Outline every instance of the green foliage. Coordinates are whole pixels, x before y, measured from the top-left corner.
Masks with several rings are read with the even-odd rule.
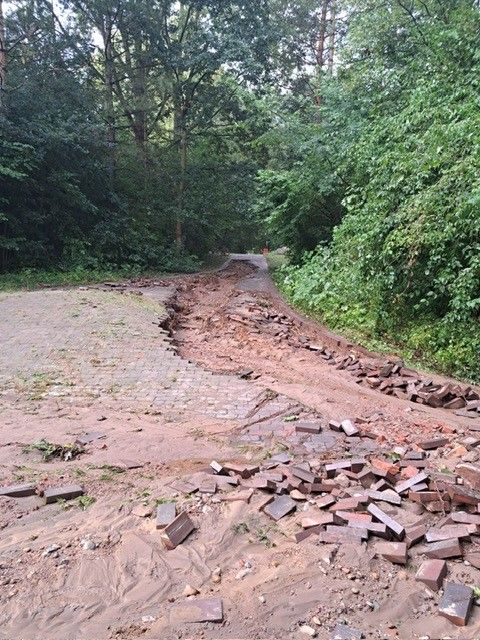
[[[357,138],[349,142],[348,151],[340,168],[344,182],[348,182],[343,203],[347,214],[335,230],[331,245],[304,256],[304,265],[285,269],[282,286],[296,304],[320,316],[333,328],[359,333],[371,340],[380,338],[395,343],[413,358],[425,359],[442,371],[480,381],[480,210],[480,113],[478,101],[480,69],[477,35],[480,27],[480,13],[471,3],[458,1],[441,9],[434,3],[419,3],[419,12],[414,21],[399,10],[379,21],[384,9],[380,6],[352,22],[348,55],[354,56],[367,45],[372,53],[361,65],[345,69],[339,80],[345,90],[352,86],[368,111]],[[370,94],[381,75],[382,94]],[[397,36],[399,23],[403,25],[402,37]]]
[[[27,453],[34,451],[36,451],[40,453],[44,461],[47,462],[55,458],[59,458],[63,460],[70,460],[84,452],[83,448],[75,444],[68,444],[62,445],[50,442],[42,438],[40,441],[24,447],[24,452]]]

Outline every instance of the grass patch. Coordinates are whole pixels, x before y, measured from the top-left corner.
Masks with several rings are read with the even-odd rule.
[[[100,268],[91,268],[79,267],[72,269],[43,269],[27,268],[17,271],[0,275],[0,291],[34,290],[49,287],[55,287],[96,284],[108,281],[115,282],[137,277],[154,278],[166,277],[173,274],[162,270],[147,270],[132,266],[121,268],[108,267]],[[219,267],[224,263],[227,256],[216,254],[206,258],[200,265],[200,270],[213,270]],[[191,274],[191,269],[184,271]]]
[[[40,441],[28,445],[23,448],[23,453],[29,453],[36,451],[40,453],[44,462],[47,462],[54,458],[59,458],[66,461],[73,459],[85,451],[84,449],[78,445],[68,443],[64,445],[50,442],[42,438]]]

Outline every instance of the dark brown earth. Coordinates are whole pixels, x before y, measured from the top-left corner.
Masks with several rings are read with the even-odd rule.
[[[102,289],[26,294],[0,299],[5,332],[16,342],[0,367],[3,378],[0,400],[0,485],[32,481],[39,489],[78,482],[96,502],[90,506],[77,502],[45,505],[42,497],[0,498],[0,638],[104,640],[112,638],[270,640],[307,638],[305,624],[322,640],[330,640],[337,623],[361,630],[366,639],[476,639],[480,637],[480,609],[475,605],[467,626],[461,629],[437,614],[441,594],[430,592],[413,577],[424,558],[420,545],[410,548],[407,566],[395,565],[375,553],[382,540],[374,537],[367,542],[321,543],[315,535],[295,543],[302,519],[318,513],[317,499],[297,500],[297,511],[275,522],[259,509],[266,493],[256,489],[249,502],[224,500],[232,496],[223,485],[214,493],[184,494],[179,481],[203,487],[214,479],[208,466],[212,459],[265,467],[272,455],[286,450],[295,462],[309,461],[312,469],[321,469],[326,461],[346,457],[386,458],[398,446],[415,451],[417,442],[442,436],[448,443],[428,453],[429,472],[453,472],[462,459],[477,463],[477,448],[461,444],[479,423],[442,409],[416,405],[355,384],[354,377],[327,364],[305,345],[318,344],[372,363],[385,361],[296,314],[283,302],[270,281],[263,257],[236,256],[219,272],[179,277],[163,282],[139,281]],[[173,551],[166,550],[154,518],[155,503],[173,500],[189,514],[197,530]],[[72,461],[45,461],[24,446],[43,438],[64,444],[90,431],[102,431],[105,437],[85,445],[85,451]],[[223,602],[223,622],[184,623],[175,607],[204,598],[220,598]],[[401,508],[378,503],[405,526],[424,522],[429,529],[441,521],[444,513],[430,513],[404,496]],[[448,560],[448,580],[473,587],[480,584],[479,571],[462,558]],[[328,428],[329,420],[356,422],[362,437],[349,438]],[[299,421],[322,426],[321,434],[298,433],[295,426]],[[480,553],[479,536],[461,544],[465,554]],[[63,345],[61,358],[43,347],[55,340]],[[50,385],[43,376],[53,361],[56,378]],[[77,295],[86,312],[77,322]],[[345,493],[354,492],[355,482],[346,478]],[[199,594],[187,597],[186,585]],[[115,331],[108,323],[115,314]],[[12,328],[6,316],[15,318]],[[137,462],[133,469],[125,460]]]

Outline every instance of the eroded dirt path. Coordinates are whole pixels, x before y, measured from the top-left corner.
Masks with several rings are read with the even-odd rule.
[[[427,454],[429,468],[451,473],[462,458],[477,461],[476,447],[460,444],[475,423],[451,412],[417,405],[358,386],[347,372],[333,369],[305,344],[321,344],[345,354],[352,352],[370,361],[373,357],[289,311],[273,289],[262,258],[237,256],[223,271],[157,282],[141,281],[122,286],[13,294],[0,297],[0,331],[3,340],[0,363],[0,485],[30,482],[40,490],[73,482],[83,485],[87,499],[46,505],[39,495],[24,498],[0,497],[0,638],[104,640],[139,638],[169,640],[179,638],[262,640],[306,638],[300,627],[307,623],[321,640],[329,640],[338,622],[360,629],[366,638],[479,638],[480,616],[476,606],[467,628],[459,629],[437,614],[438,598],[413,578],[423,557],[415,546],[406,568],[393,565],[375,553],[379,539],[322,544],[313,536],[296,543],[303,517],[318,515],[323,494],[296,497],[296,510],[276,523],[260,510],[269,491],[254,490],[250,499],[231,499],[246,490],[249,480],[235,479],[246,487],[229,486],[212,475],[211,460],[257,466],[267,473],[292,479],[288,466],[271,462],[271,456],[286,451],[292,461],[321,475],[326,461],[350,457],[380,458],[387,464],[395,447],[414,448],[419,439],[444,436],[446,445]],[[173,551],[166,550],[155,524],[155,505],[172,500],[192,518],[197,530]],[[186,601],[186,584],[200,592],[190,602],[215,596],[224,602],[223,623],[184,624],[175,619],[174,607]],[[101,433],[73,460],[45,460],[28,446],[40,440],[64,444],[92,431]],[[401,509],[379,503],[406,527],[423,523],[433,526],[446,514],[428,511],[403,497]],[[449,579],[464,584],[480,584],[478,570],[459,559],[449,560]],[[327,422],[357,419],[359,434],[350,438],[328,428]],[[355,477],[341,477],[336,500],[354,496],[359,486]],[[304,422],[322,427],[316,435],[296,430]],[[479,553],[478,538],[473,535],[464,552]]]

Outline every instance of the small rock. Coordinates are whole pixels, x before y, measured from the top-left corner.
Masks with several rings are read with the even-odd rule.
[[[198,589],[194,587],[189,584],[187,584],[184,589],[182,593],[184,597],[192,596],[196,595],[200,593]]]
[[[302,625],[299,629],[300,632],[313,638],[316,637],[317,633],[315,629],[312,627],[308,625]]]
[[[82,549],[88,551],[92,551],[96,549],[97,547],[96,543],[92,540],[88,539],[83,539],[80,541],[80,545]]]
[[[54,553],[62,547],[59,545],[58,545],[55,544],[48,547],[43,551],[42,556],[45,557]]]

